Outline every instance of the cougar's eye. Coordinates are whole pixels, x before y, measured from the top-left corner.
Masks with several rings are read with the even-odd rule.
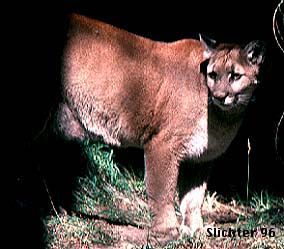
[[[241,74],[232,72],[230,75],[230,81],[235,81],[239,80],[242,76]]]
[[[208,73],[207,72],[207,76],[212,79],[215,80],[217,77],[217,73],[213,71]]]

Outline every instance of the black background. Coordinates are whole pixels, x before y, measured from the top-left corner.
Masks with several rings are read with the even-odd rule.
[[[51,134],[47,124],[60,97],[60,58],[64,42],[66,13],[75,12],[90,16],[143,36],[156,40],[169,41],[185,38],[198,38],[198,33],[202,33],[219,41],[245,43],[255,39],[265,40],[267,47],[267,54],[264,80],[256,93],[256,100],[250,107],[250,112],[240,133],[226,154],[212,163],[214,167],[208,188],[229,197],[236,195],[245,195],[247,176],[247,138],[250,138],[252,149],[250,156],[250,186],[252,190],[268,189],[274,194],[283,196],[284,190],[283,178],[284,166],[276,153],[274,144],[276,128],[284,109],[283,92],[283,73],[284,57],[274,39],[272,29],[272,17],[278,1],[249,1],[242,0],[221,2],[215,1],[187,1],[180,3],[176,1],[164,1],[157,7],[155,2],[133,1],[128,4],[92,1],[64,1],[54,4],[44,0],[28,5],[14,5],[7,20],[8,32],[10,38],[9,45],[13,47],[9,55],[8,64],[12,70],[8,72],[15,102],[9,124],[12,131],[12,145],[8,148],[12,152],[7,163],[11,173],[9,181],[12,199],[11,203],[16,226],[16,236],[20,236],[16,242],[29,244],[29,248],[38,247],[41,236],[40,220],[49,210],[50,204],[43,181],[46,180],[56,204],[69,206],[72,178],[80,173],[78,166],[86,164],[76,145],[65,143]],[[284,155],[283,149],[284,137],[279,132],[279,155]],[[141,159],[141,152],[130,151]],[[279,129],[283,133],[283,122]]]

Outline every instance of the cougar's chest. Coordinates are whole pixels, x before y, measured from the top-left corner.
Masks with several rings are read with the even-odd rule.
[[[219,156],[224,153],[231,143],[235,136],[237,132],[239,127],[239,122],[232,125],[228,125],[227,123],[218,122],[216,119],[211,117],[208,113],[204,113],[201,118],[197,121],[192,133],[186,144],[187,154],[191,159],[198,161],[208,161],[213,159]]]
[[[185,145],[185,147],[187,151],[188,156],[191,158],[199,158],[205,153],[208,148],[208,126],[207,115],[205,114],[203,115],[202,115],[200,119],[196,122],[192,132]]]

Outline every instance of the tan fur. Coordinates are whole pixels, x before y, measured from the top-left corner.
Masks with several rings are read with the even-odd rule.
[[[241,122],[241,114],[246,104],[233,106],[224,112],[219,103],[208,105],[208,93],[220,95],[228,91],[231,97],[238,91],[242,91],[251,84],[250,79],[257,74],[257,66],[252,66],[247,63],[241,49],[237,46],[232,50],[220,47],[210,53],[207,70],[203,74],[200,70],[201,64],[206,61],[204,43],[196,40],[187,39],[171,43],[166,43],[149,40],[119,29],[107,24],[75,14],[70,16],[70,25],[63,60],[63,92],[64,100],[58,113],[62,132],[69,138],[82,140],[88,137],[96,139],[100,138],[110,144],[118,146],[133,146],[143,148],[145,152],[146,170],[146,184],[149,197],[149,204],[154,217],[153,228],[161,232],[170,230],[174,231],[178,226],[173,203],[177,182],[179,163],[186,159],[204,161],[213,159],[225,151],[236,134]],[[183,221],[182,225],[183,231],[193,233],[202,226],[201,214],[200,210],[206,187],[205,183],[193,189],[193,194],[187,194],[182,203]],[[250,73],[247,83],[241,86],[237,84],[230,87],[223,82],[218,86],[207,78],[208,70],[216,70],[223,73],[233,62],[237,62],[239,69]],[[200,197],[194,198],[197,193]],[[248,98],[252,95],[250,91]]]

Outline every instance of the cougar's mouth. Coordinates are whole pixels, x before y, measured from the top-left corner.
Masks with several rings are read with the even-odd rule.
[[[211,94],[209,94],[209,104],[213,104],[219,107],[220,109],[225,110],[229,110],[233,108],[237,105],[238,101],[238,96],[235,95],[231,96],[229,95],[223,98],[218,98],[214,96]]]

